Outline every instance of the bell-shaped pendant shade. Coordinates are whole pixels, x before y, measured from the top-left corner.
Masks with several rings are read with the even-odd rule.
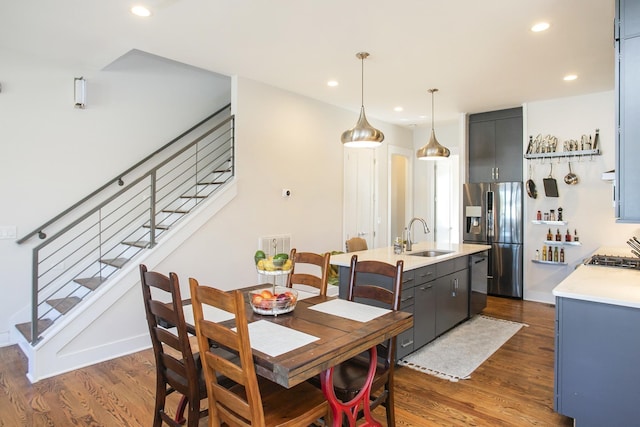
[[[428,92],[431,93],[432,103],[432,109],[431,132],[428,143],[419,149],[416,154],[418,159],[425,160],[437,160],[446,158],[450,156],[450,150],[440,144],[437,140],[434,129],[434,92],[438,92],[438,89],[429,89]]]
[[[434,129],[432,127],[430,137],[428,143],[422,147],[417,151],[417,158],[424,160],[435,160],[449,157],[450,153],[450,150],[443,146],[438,142],[436,138]]]
[[[366,117],[363,98],[364,88],[364,61],[370,54],[366,52],[360,52],[355,55],[356,57],[361,60],[362,68],[362,76],[361,99],[362,101],[359,119],[354,127],[342,133],[341,140],[345,147],[368,148],[374,148],[380,146],[384,138],[384,134],[379,130],[370,125]]]
[[[341,140],[344,146],[347,147],[372,148],[380,146],[384,138],[384,134],[379,130],[370,125],[366,118],[364,104],[361,108],[360,116],[356,124],[353,128],[349,129],[342,133]]]

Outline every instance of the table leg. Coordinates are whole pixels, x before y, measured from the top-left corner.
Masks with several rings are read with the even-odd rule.
[[[365,421],[365,423],[360,426],[382,427],[382,425],[372,417],[369,407],[371,387],[375,374],[377,362],[377,350],[375,346],[369,349],[370,364],[366,380],[363,387],[353,399],[347,402],[342,402],[336,397],[333,386],[333,366],[321,373],[321,380],[322,390],[332,410],[333,420],[333,427],[341,427],[344,414],[346,416],[350,427],[355,427],[360,404],[362,404]]]

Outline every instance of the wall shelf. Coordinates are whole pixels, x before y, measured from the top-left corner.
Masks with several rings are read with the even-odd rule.
[[[574,246],[580,246],[582,242],[576,242],[572,241],[568,242],[564,241],[552,241],[546,240],[543,242],[547,245],[552,246],[563,246],[567,245]]]
[[[532,223],[535,224],[543,224],[548,225],[563,226],[568,224],[568,221],[552,221],[536,220],[532,220]]]
[[[561,265],[567,265],[567,263],[565,262],[546,261],[541,260],[537,260],[533,259],[534,260],[530,260],[534,263],[544,264]]]
[[[579,150],[559,152],[541,153],[536,153],[524,154],[524,158],[529,160],[534,159],[543,159],[562,158],[583,157],[588,156],[601,155],[600,149],[592,149],[590,150]]]

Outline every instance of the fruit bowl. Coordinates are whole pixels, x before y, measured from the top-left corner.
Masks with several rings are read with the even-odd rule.
[[[249,301],[252,308],[255,313],[263,315],[277,315],[287,313],[293,311],[296,305],[298,298],[298,294],[295,289],[278,286],[271,287],[257,290],[253,290],[248,292]]]
[[[258,273],[268,275],[276,275],[287,274],[292,268],[292,264],[291,260],[286,259],[269,257],[270,258],[258,259],[256,262],[256,268]]]

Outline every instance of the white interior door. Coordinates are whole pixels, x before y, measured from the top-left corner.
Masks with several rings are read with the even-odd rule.
[[[371,149],[345,148],[344,175],[344,240],[357,236],[365,239],[369,248],[373,248],[375,244],[375,230],[374,226],[375,206],[375,151]]]

